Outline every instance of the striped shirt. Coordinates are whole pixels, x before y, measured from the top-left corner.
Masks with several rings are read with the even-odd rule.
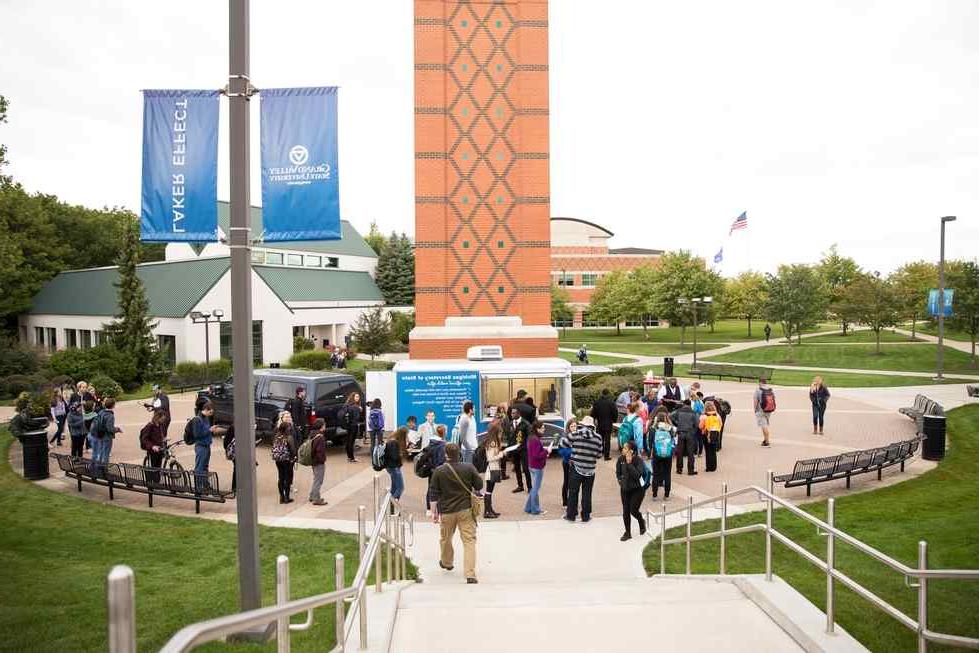
[[[581,426],[577,430],[562,437],[560,446],[572,448],[571,463],[577,473],[583,476],[595,476],[596,461],[602,454],[602,440],[591,427]]]

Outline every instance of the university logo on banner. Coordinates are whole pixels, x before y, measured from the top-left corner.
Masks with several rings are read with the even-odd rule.
[[[341,235],[339,200],[337,126],[337,87],[318,87],[314,88],[261,89],[261,148],[263,239],[268,242],[277,241],[322,240],[339,239]]]
[[[212,242],[217,240],[217,168],[219,92],[210,90],[144,90],[141,222],[141,237],[142,241],[183,242]]]

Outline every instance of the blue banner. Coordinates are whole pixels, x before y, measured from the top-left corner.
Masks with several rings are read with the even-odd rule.
[[[141,222],[141,237],[142,241],[183,242],[213,242],[217,240],[217,168],[219,92],[208,90],[144,90]]]
[[[337,87],[317,88],[261,89],[261,144],[263,237],[266,242],[339,239],[341,235],[339,203],[337,124]]]
[[[928,304],[928,311],[931,316],[939,316],[939,298],[937,289],[932,289],[929,291]],[[944,317],[950,317],[952,314],[952,308],[954,293],[954,289],[944,289]]]
[[[398,409],[397,424],[404,424],[408,416],[416,416],[420,425],[424,421],[427,410],[435,410],[435,423],[446,425],[448,438],[457,418],[461,414],[463,403],[468,400],[473,401],[476,416],[481,415],[479,396],[479,372],[475,370],[453,371],[396,372],[397,405]]]

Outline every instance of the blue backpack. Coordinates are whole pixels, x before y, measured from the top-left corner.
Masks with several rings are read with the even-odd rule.
[[[636,451],[641,451],[642,439],[642,434],[641,419],[637,416],[632,415],[624,418],[619,427],[618,432],[618,440],[620,448],[624,446],[626,442],[632,440],[637,446]]]
[[[657,458],[668,458],[672,457],[674,448],[674,442],[672,434],[668,431],[660,429],[655,431],[654,440],[654,451]]]

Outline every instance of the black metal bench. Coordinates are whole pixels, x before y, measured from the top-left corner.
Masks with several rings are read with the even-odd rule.
[[[774,371],[770,368],[752,366],[734,365],[710,363],[698,363],[697,368],[690,368],[688,373],[699,378],[716,376],[720,380],[725,377],[730,378],[737,378],[740,383],[743,379],[757,380],[763,378],[771,381]]]
[[[195,512],[199,514],[201,502],[223,503],[234,496],[232,492],[220,490],[217,472],[200,473],[193,471],[156,468],[127,463],[111,463],[104,465],[87,458],[73,458],[69,455],[52,453],[51,457],[55,459],[59,467],[68,477],[77,480],[77,489],[81,493],[83,482],[108,487],[110,501],[114,499],[114,490],[127,490],[147,495],[149,506],[153,507],[154,496],[160,496],[193,500],[195,504]]]
[[[971,398],[979,398],[979,386],[966,385],[967,396]]]
[[[907,416],[916,422],[917,432],[919,434],[923,432],[924,417],[929,415],[940,416],[945,416],[944,408],[939,404],[923,395],[919,394],[915,396],[914,405],[907,407],[899,408],[899,412]]]
[[[797,461],[791,473],[776,476],[772,479],[777,483],[784,483],[786,488],[806,485],[806,496],[811,496],[811,484],[832,480],[845,479],[847,489],[851,487],[851,476],[876,471],[878,480],[882,480],[882,469],[894,465],[900,465],[900,471],[904,471],[906,462],[918,451],[922,438],[896,442],[886,446],[848,452],[826,457]]]

